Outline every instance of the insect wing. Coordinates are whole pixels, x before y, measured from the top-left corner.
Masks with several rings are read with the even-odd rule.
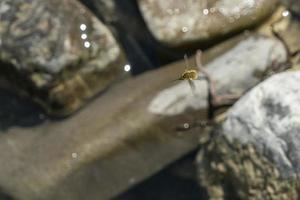
[[[202,51],[200,50],[199,49],[196,53],[196,61],[197,69],[200,71],[202,71],[203,66],[202,63]]]
[[[195,95],[196,87],[193,81],[192,80],[188,80],[188,82],[191,88],[193,95]]]

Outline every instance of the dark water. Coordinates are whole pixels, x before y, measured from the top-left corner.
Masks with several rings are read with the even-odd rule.
[[[155,175],[147,180],[139,184],[123,194],[113,199],[114,200],[204,200],[208,199],[206,191],[200,187],[196,179],[197,176],[196,167],[194,163],[196,152],[194,152],[186,156]]]
[[[114,0],[116,4],[117,8],[116,17],[113,21],[107,21],[104,16],[105,11],[97,10],[93,0],[81,0],[81,2],[87,6],[92,12],[106,24],[110,26],[121,44],[132,67],[132,72],[134,75],[163,66],[164,65],[177,60],[182,59],[185,53],[191,54],[190,50],[186,49],[184,51],[176,50],[167,47],[157,42],[150,32],[146,25],[138,8],[137,2],[134,0]]]
[[[0,133],[5,130],[11,127],[17,126],[26,127],[30,127],[41,124],[46,118],[45,116],[39,107],[32,103],[29,99],[21,98],[13,94],[8,91],[1,89],[0,90]]]
[[[13,198],[5,194],[0,192],[0,200],[13,200]]]

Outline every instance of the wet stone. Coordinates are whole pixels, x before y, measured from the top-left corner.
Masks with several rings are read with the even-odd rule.
[[[289,177],[295,174],[300,174],[300,166],[299,161],[300,157],[299,152],[299,119],[300,117],[299,96],[300,91],[298,87],[300,78],[300,71],[291,71],[278,74],[271,77],[254,88],[237,102],[230,110],[223,126],[224,131],[229,138],[240,140],[243,143],[249,143],[253,144],[257,151],[262,153],[275,164],[280,171],[281,176],[285,177]]]
[[[286,50],[281,42],[275,38],[254,34],[249,36],[247,36],[241,41],[223,54],[216,58],[211,62],[205,65],[206,69],[210,74],[216,86],[216,94],[229,94],[239,96],[262,80],[262,76],[257,76],[257,72],[262,73],[271,67],[272,63],[282,64],[286,62],[287,58]],[[195,95],[191,94],[191,89],[188,83],[184,81],[165,89],[158,93],[149,106],[149,110],[154,113],[166,116],[178,115],[186,110],[193,110],[206,108],[207,104],[208,86],[207,82],[199,80],[194,82],[195,86]],[[223,78],[225,77],[235,77],[233,78]],[[235,75],[239,73],[239,77]]]
[[[1,39],[0,48],[1,75],[9,80],[42,106],[48,113],[56,115],[66,115],[72,113],[83,105],[89,99],[107,87],[124,73],[123,66],[123,54],[116,41],[108,29],[89,11],[77,1],[67,0],[47,0],[43,1],[35,0],[5,0],[0,2],[0,37]]]
[[[180,46],[195,42],[207,42],[221,38],[229,34],[252,26],[258,23],[271,14],[276,6],[276,1],[272,0],[219,0],[198,1],[190,0],[183,1],[178,0],[154,1],[150,0],[138,0],[139,7],[148,27],[157,40],[169,46]]]
[[[282,177],[278,177],[276,173],[277,168],[263,155],[256,151],[250,151],[250,147],[256,147],[250,144],[242,144],[237,140],[230,140],[223,134],[211,134],[210,141],[201,145],[201,149],[199,153],[200,156],[197,160],[199,184],[205,188],[206,188],[210,199],[218,199],[222,200],[233,199],[247,199],[264,200],[285,199],[298,200],[300,189],[299,180],[294,178],[284,179]],[[226,172],[221,171],[216,168],[212,167],[209,163],[217,161],[227,168]],[[226,148],[228,152],[226,155],[222,154],[222,148]],[[207,145],[214,145],[214,149],[209,149]],[[256,174],[253,169],[260,172]],[[211,188],[218,188],[218,193],[217,190]]]

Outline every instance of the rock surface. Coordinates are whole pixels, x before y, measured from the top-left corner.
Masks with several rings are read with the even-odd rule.
[[[1,18],[0,25],[0,60],[2,64],[1,75],[4,76],[23,90],[43,106],[46,111],[53,114],[60,114],[64,115],[73,112],[83,105],[86,101],[100,91],[103,91],[106,87],[123,74],[122,53],[116,41],[108,29],[82,5],[76,1],[68,0],[48,0],[44,1],[34,0],[5,0],[0,2],[0,14]]]
[[[258,151],[262,153],[272,161],[274,162],[279,169],[283,177],[289,177],[295,173],[299,175],[300,173],[300,151],[299,147],[300,139],[299,135],[300,125],[300,91],[298,86],[300,82],[300,72],[287,72],[273,76],[253,89],[236,103],[230,110],[228,117],[223,126],[224,130],[229,138],[234,138],[239,140],[243,143],[252,143]]]
[[[230,141],[223,135],[214,134],[206,143],[201,143],[201,150],[198,155],[197,159],[198,167],[198,176],[200,184],[207,189],[209,199],[214,200],[250,199],[251,200],[295,200],[299,199],[300,186],[299,181],[295,177],[288,179],[282,179],[278,170],[269,160],[256,151],[254,146],[250,144],[241,144],[238,140]]]
[[[219,0],[209,0],[205,1],[197,0],[188,0],[184,1],[178,0],[155,1],[151,0],[138,0],[139,7],[150,30],[157,40],[169,46],[179,46],[194,42],[202,42],[211,40],[222,37],[236,31],[252,26],[268,16],[274,9],[276,5],[276,1],[272,0]]]
[[[210,135],[201,138],[202,142],[201,150],[198,156],[198,163],[199,181],[207,190],[211,199],[256,199],[260,200],[267,199],[299,199],[300,185],[299,175],[300,169],[299,140],[300,114],[300,91],[298,86],[300,81],[300,72],[289,71],[277,74],[258,85],[241,98],[228,112],[227,118],[220,128]]]
[[[256,35],[257,36],[252,36],[242,41],[233,48],[206,65],[206,69],[211,75],[215,83],[218,94],[229,94],[240,95],[245,91],[257,84],[262,79],[258,75],[263,73],[270,66],[272,62],[281,63],[285,62],[287,58],[286,51],[283,45],[278,40],[262,36]],[[159,93],[151,103],[148,108],[150,112],[163,115],[177,115],[189,109],[199,109],[207,107],[207,81],[198,81],[194,81],[196,87],[195,96],[194,96],[188,83],[184,81],[164,90]],[[225,78],[227,77],[235,77],[233,78]]]

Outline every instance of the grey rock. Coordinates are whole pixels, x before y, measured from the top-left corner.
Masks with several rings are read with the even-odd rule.
[[[169,46],[180,46],[196,42],[205,42],[224,37],[224,36],[234,32],[254,25],[258,23],[263,19],[270,15],[276,6],[276,1],[272,0],[250,0],[211,0],[203,1],[185,0],[187,1],[175,0],[156,1],[148,0],[138,0],[139,7],[148,27],[157,40]]]
[[[237,140],[230,140],[223,134],[217,134],[221,132],[216,131],[211,134],[210,140],[206,143],[201,143],[201,149],[197,157],[198,175],[199,182],[208,192],[209,199],[213,200],[238,199],[269,200],[295,200],[299,199],[300,186],[299,181],[296,177],[291,177],[288,179],[284,179],[281,177],[277,167],[264,156],[256,150],[255,145],[247,143],[248,144],[242,144]]]
[[[281,173],[283,177],[289,177],[295,174],[300,174],[300,144],[299,146],[300,140],[299,134],[300,128],[300,92],[299,88],[300,78],[300,72],[286,72],[273,76],[257,86],[239,100],[230,110],[226,121],[223,126],[223,130],[228,138],[236,139],[243,143],[250,143],[254,145],[257,150],[273,162],[274,162]]]
[[[240,95],[258,83],[259,83],[262,77],[256,76],[270,68],[273,62],[279,64],[285,62],[287,58],[286,51],[282,43],[276,39],[258,35],[253,35],[241,41],[225,53],[216,58],[205,66],[215,83],[217,92],[219,94],[227,94]],[[154,113],[164,115],[177,115],[189,109],[199,109],[207,107],[207,81],[194,81],[196,87],[195,96],[191,91],[191,89],[188,83],[184,81],[161,91],[151,103],[149,107],[149,110]]]
[[[100,91],[102,91],[115,80],[123,74],[122,53],[116,41],[110,32],[93,14],[77,1],[67,0],[48,0],[44,1],[34,0],[5,0],[0,2],[0,14],[1,18],[0,25],[0,60],[3,64],[1,75],[6,77],[13,83],[17,84],[20,89],[23,90],[44,107],[46,111],[50,113],[63,115],[72,113],[84,104],[89,99]]]

